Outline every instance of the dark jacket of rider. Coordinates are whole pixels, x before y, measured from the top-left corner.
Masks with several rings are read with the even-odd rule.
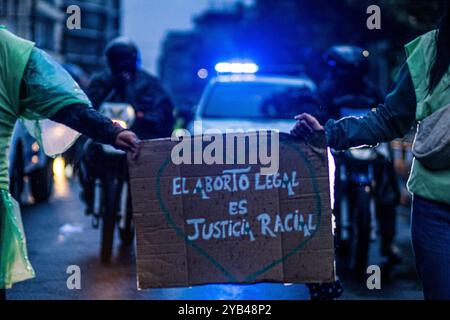
[[[135,123],[131,129],[137,134],[140,139],[148,139],[170,137],[172,133],[174,123],[173,112],[173,106],[168,95],[159,83],[158,79],[143,71],[138,69],[131,80],[123,85],[118,84],[113,74],[108,70],[100,73],[94,76],[86,92],[95,109],[99,109],[102,103],[107,102],[121,102],[131,104],[135,109],[137,116]]]

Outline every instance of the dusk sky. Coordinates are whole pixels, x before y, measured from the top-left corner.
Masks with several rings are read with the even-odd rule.
[[[143,67],[152,73],[156,74],[157,70],[157,61],[161,44],[161,41],[168,30],[177,30],[190,29],[192,25],[191,21],[193,16],[199,13],[208,6],[211,2],[210,0],[123,0],[123,10],[122,33],[136,42],[142,51]]]

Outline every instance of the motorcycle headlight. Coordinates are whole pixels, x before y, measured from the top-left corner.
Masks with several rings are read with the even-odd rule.
[[[131,106],[127,106],[126,110],[126,114],[128,121],[132,123],[133,122],[134,122],[136,115],[134,108]]]
[[[122,128],[127,129],[128,129],[128,126],[126,121],[115,119],[112,120],[114,124],[115,123],[119,124]]]
[[[360,160],[366,161],[370,160],[374,160],[376,157],[376,155],[373,149],[369,148],[359,148],[355,149],[350,149],[349,151],[353,158]]]
[[[119,124],[122,127],[126,129],[130,129],[133,125],[135,121],[136,117],[134,109],[131,105],[122,103],[111,103],[107,102],[102,105],[100,109],[101,113],[110,119],[115,123]]]

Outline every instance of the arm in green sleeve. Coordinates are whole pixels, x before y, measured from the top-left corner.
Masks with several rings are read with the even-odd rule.
[[[22,109],[21,113],[23,118],[33,120],[48,118],[56,122],[61,123],[101,143],[114,144],[118,134],[124,130],[96,111],[90,106],[90,102],[88,98],[69,74],[56,62],[42,50],[34,48],[31,55],[22,79],[20,97]],[[40,123],[32,121],[33,126],[39,128],[31,130],[40,142],[42,138],[40,127]]]

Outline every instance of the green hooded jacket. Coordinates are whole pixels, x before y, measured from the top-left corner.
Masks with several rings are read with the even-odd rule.
[[[52,155],[64,152],[73,142],[78,137],[78,133],[59,127],[61,135],[55,135],[49,130],[53,125],[49,120],[42,120],[53,116],[64,107],[79,104],[90,105],[90,102],[76,83],[59,64],[55,63],[47,54],[34,47],[34,43],[20,38],[7,31],[5,27],[0,26],[0,288],[10,288],[14,283],[26,280],[34,277],[34,271],[28,259],[25,236],[22,224],[19,205],[11,196],[8,191],[8,162],[11,137],[17,120],[21,119],[34,137],[40,142],[42,147],[51,146],[54,151]],[[48,150],[44,149],[45,153],[49,154]]]
[[[0,27],[0,121],[0,189],[8,189],[8,162],[9,148],[11,137],[15,124],[21,113],[19,105],[20,99],[20,91],[21,81],[31,53],[34,46],[32,42],[21,39],[8,32],[4,27]]]
[[[450,69],[444,76],[433,92],[429,95],[429,75],[435,59],[436,53],[436,42],[437,30],[428,33],[420,37],[405,46],[408,56],[407,62],[414,87],[417,101],[416,120],[421,121],[436,111],[446,106],[450,103]],[[408,184],[408,188],[410,192],[425,198],[443,203],[450,204],[450,168],[443,170],[434,171],[426,168],[418,161],[414,160]]]
[[[34,43],[17,37],[2,27],[0,33],[0,163],[0,189],[8,189],[8,156],[10,141],[15,124],[18,119],[22,120],[31,135],[37,139],[46,153],[52,156],[63,153],[69,147],[79,135],[68,128],[55,123],[49,124],[48,120],[41,120],[50,118],[64,107],[79,104],[90,106],[90,101],[77,84],[63,68],[44,52],[34,47]],[[52,129],[56,128],[61,133],[58,137],[52,136]],[[48,130],[41,130],[42,126]],[[52,150],[47,148],[52,145]]]
[[[429,79],[430,71],[434,62],[436,53],[436,29],[419,37],[405,46],[408,57],[407,62],[400,71],[397,83],[392,92],[387,95],[385,103],[381,105],[374,111],[363,117],[347,117],[336,121],[331,119],[325,124],[325,129],[329,146],[337,150],[345,150],[349,148],[365,145],[373,146],[380,142],[388,142],[404,136],[411,131],[418,121],[422,120],[436,111],[450,103],[450,69],[445,75],[431,95],[428,92]],[[450,205],[450,169],[435,171],[428,170],[418,162],[414,161],[408,184],[410,192],[430,200]]]

